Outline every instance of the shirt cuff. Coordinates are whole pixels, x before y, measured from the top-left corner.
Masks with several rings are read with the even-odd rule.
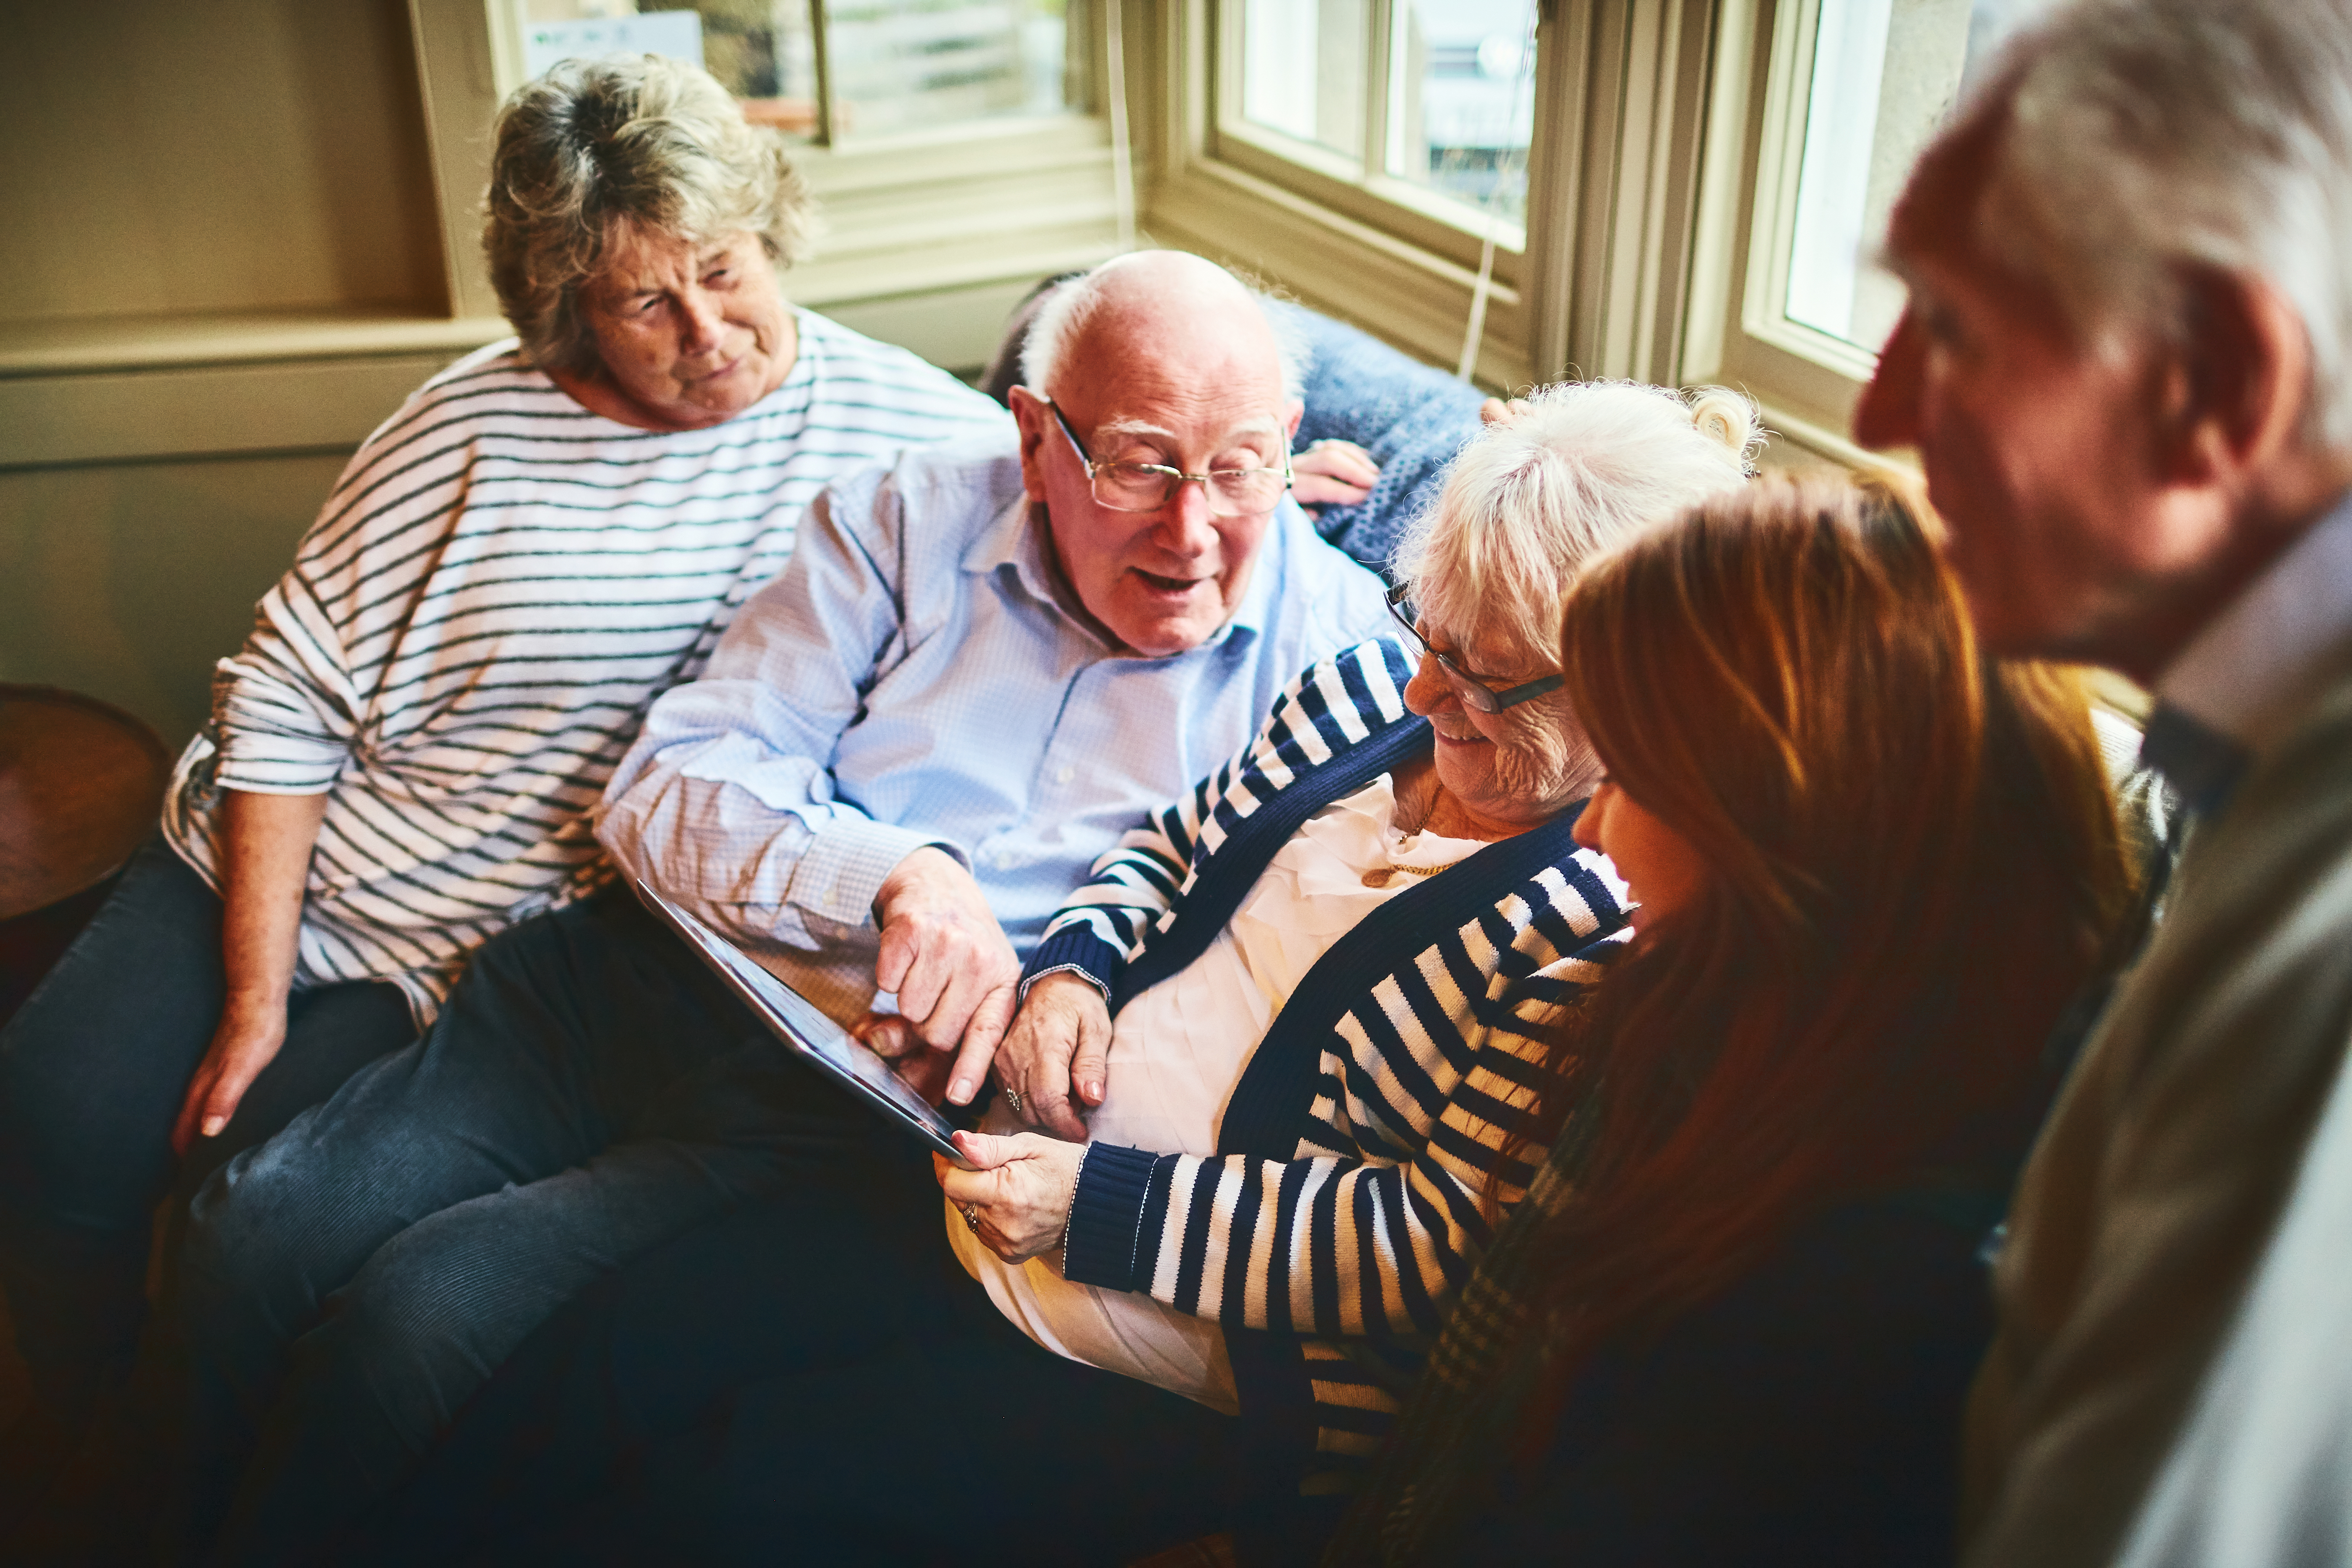
[[[850,928],[871,925],[874,902],[884,881],[905,857],[922,847],[938,847],[969,868],[969,860],[959,847],[917,830],[858,816],[839,816],[824,826],[797,863],[786,900],[803,910]]]
[[[215,783],[221,787],[254,793],[286,794],[323,794],[332,788],[351,755],[346,748],[333,743],[306,744],[278,737],[265,738],[233,734],[223,736],[213,771]]]
[[[1104,939],[1087,924],[1078,923],[1047,934],[1032,952],[1020,981],[1018,997],[1024,1000],[1029,987],[1037,980],[1055,973],[1075,973],[1094,984],[1108,1001],[1113,983],[1125,959],[1120,948]]]
[[[1139,1289],[1139,1270],[1149,1276],[1137,1254],[1153,1171],[1161,1156],[1127,1146],[1090,1144],[1081,1167],[1065,1236],[1065,1274],[1071,1281],[1124,1291]]]

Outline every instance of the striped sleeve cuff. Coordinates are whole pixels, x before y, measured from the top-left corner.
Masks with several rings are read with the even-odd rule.
[[[299,795],[326,793],[332,787],[351,755],[347,748],[334,742],[306,742],[281,735],[228,731],[222,735],[213,777],[219,787],[251,793]]]
[[[1085,923],[1076,923],[1048,933],[1033,951],[1024,969],[1018,994],[1024,999],[1031,984],[1047,974],[1056,973],[1075,973],[1091,983],[1108,997],[1124,960],[1122,951]]]
[[[1127,1292],[1149,1284],[1148,1271],[1138,1256],[1140,1231],[1155,1170],[1162,1156],[1128,1146],[1090,1144],[1081,1167],[1065,1237],[1065,1275],[1073,1281]]]

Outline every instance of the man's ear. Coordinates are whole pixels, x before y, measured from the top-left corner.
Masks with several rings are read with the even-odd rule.
[[[2168,462],[2179,479],[2222,482],[2233,489],[2267,472],[2279,459],[2299,454],[2305,444],[2312,395],[2312,354],[2307,332],[2297,310],[2268,279],[2250,272],[2197,267],[2182,277],[2184,293],[2178,342],[2164,393],[2174,438]]]
[[[1284,426],[1286,443],[1294,441],[1303,418],[1304,405],[1302,399],[1292,398],[1288,404]]]
[[[1025,386],[1016,385],[1008,390],[1009,405],[1018,424],[1020,434],[1019,450],[1025,492],[1030,500],[1042,504],[1047,500],[1042,466],[1042,450],[1055,419],[1049,403]]]

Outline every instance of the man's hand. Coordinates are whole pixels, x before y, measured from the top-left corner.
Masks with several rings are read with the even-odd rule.
[[[949,1199],[961,1209],[984,1245],[1008,1263],[1018,1264],[1059,1244],[1066,1227],[1084,1152],[1077,1146],[1027,1133],[1004,1138],[958,1131],[953,1142],[974,1170],[963,1171],[934,1153],[935,1173]]]
[[[245,1092],[283,1047],[287,1025],[286,998],[281,994],[245,1002],[232,996],[189,1087],[172,1132],[171,1144],[174,1155],[184,1155],[195,1137],[216,1137],[232,1119]]]
[[[1329,439],[1316,442],[1292,458],[1293,497],[1301,506],[1353,505],[1363,501],[1381,475],[1379,467],[1363,447],[1344,440]]]
[[[1089,1109],[1102,1103],[1112,1026],[1106,1001],[1093,984],[1071,973],[1046,973],[1032,984],[995,1060],[997,1082],[1018,1097],[1015,1114],[1031,1125],[1069,1141],[1083,1142],[1087,1134],[1076,1101]]]
[[[942,850],[926,846],[906,856],[885,879],[874,903],[881,937],[875,980],[879,990],[896,993],[903,1025],[934,1052],[958,1051],[946,1098],[959,1106],[971,1102],[1013,1013],[1020,963],[973,878],[959,862]],[[901,1067],[901,1075],[919,1084],[923,1069]]]

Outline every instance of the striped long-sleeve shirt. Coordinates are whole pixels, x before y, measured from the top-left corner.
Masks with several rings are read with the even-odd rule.
[[[1232,1089],[1213,1157],[1090,1145],[1068,1225],[1065,1272],[1078,1283],[1139,1291],[1223,1326],[1245,1416],[1312,1405],[1322,1452],[1347,1468],[1375,1450],[1419,1356],[1491,1235],[1478,1199],[1505,1141],[1534,1101],[1540,1031],[1625,934],[1618,886],[1604,858],[1573,845],[1571,815],[1486,848],[1384,904],[1328,951],[1292,994]],[[1251,747],[1097,863],[1095,879],[1055,918],[1026,973],[1077,971],[1105,987],[1116,1007],[1205,950],[1276,850],[1314,811],[1430,748],[1428,726],[1403,709],[1404,655],[1383,639],[1318,663],[1287,690]],[[1545,1152],[1538,1145],[1501,1170],[1507,1210]]]
[[[699,671],[738,606],[790,558],[803,506],[830,481],[912,446],[1012,428],[1002,408],[915,356],[800,310],[798,358],[780,388],[725,424],[687,433],[638,430],[589,412],[503,342],[480,350],[433,378],[362,446],[299,549],[292,568],[262,599],[246,647],[217,668],[212,721],[183,755],[164,819],[178,853],[217,887],[220,791],[330,795],[307,884],[295,984],[392,980],[426,1022],[474,948],[509,923],[593,891],[609,874],[588,816],[654,697]]]

